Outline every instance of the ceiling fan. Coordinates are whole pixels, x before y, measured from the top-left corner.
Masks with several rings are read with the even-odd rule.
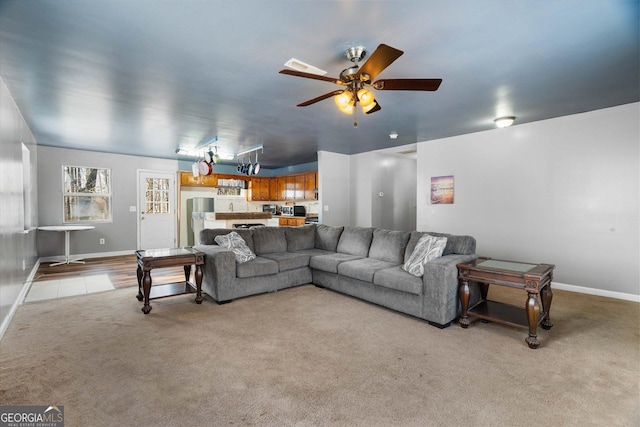
[[[367,52],[365,46],[353,46],[345,51],[345,55],[354,65],[343,70],[337,78],[289,69],[280,70],[279,73],[289,75],[330,82],[344,87],[298,104],[299,107],[305,107],[326,99],[333,97],[340,110],[348,114],[356,112],[356,106],[359,102],[364,113],[369,114],[379,111],[381,107],[370,88],[382,90],[437,91],[443,79],[384,79],[373,81],[380,73],[405,52],[381,43],[365,63],[359,66],[359,62],[365,58]],[[357,126],[357,119],[354,119],[354,126]]]

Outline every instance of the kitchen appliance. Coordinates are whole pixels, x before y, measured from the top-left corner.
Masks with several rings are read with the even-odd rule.
[[[199,243],[198,237],[201,230],[204,229],[204,222],[206,213],[214,212],[214,198],[208,198],[198,197],[196,198],[187,199],[187,238],[188,246],[192,246],[195,244]]]
[[[294,214],[294,206],[282,206],[281,209],[281,215],[284,216],[293,216]]]
[[[263,204],[262,206],[263,212],[267,212],[273,214],[271,215],[275,215],[277,211],[276,205],[274,204]]]
[[[301,217],[305,217],[306,215],[306,210],[305,206],[300,205],[296,205],[292,208],[294,208],[294,212],[293,215],[296,216]]]

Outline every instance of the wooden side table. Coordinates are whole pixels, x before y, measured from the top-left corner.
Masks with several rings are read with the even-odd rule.
[[[203,274],[204,253],[189,247],[182,248],[142,250],[136,251],[137,263],[138,294],[137,299],[145,302],[141,312],[148,314],[151,310],[150,300],[196,292],[195,302],[200,305],[203,300],[201,293],[201,286]],[[175,267],[183,265],[185,274],[185,281],[158,285],[152,289],[151,270],[155,268]],[[189,281],[192,264],[196,266],[195,273],[195,286]]]
[[[550,310],[552,299],[551,283],[555,266],[550,264],[533,264],[484,258],[479,258],[471,262],[458,264],[459,296],[462,307],[462,315],[458,322],[463,328],[467,328],[470,323],[469,316],[489,321],[522,328],[528,328],[529,332],[528,336],[525,340],[530,348],[536,349],[539,345],[537,337],[537,325],[541,324],[542,328],[548,330],[553,326],[550,320]],[[498,302],[487,300],[489,285],[496,285],[513,287],[526,291],[528,296],[524,308]],[[472,307],[468,307],[470,295],[469,281],[480,283],[481,300]],[[540,294],[541,306],[538,296]]]

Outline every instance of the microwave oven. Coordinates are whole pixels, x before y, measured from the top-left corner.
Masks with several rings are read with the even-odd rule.
[[[294,214],[294,206],[282,206],[281,209],[281,215],[286,216],[293,216]]]
[[[306,210],[305,206],[297,206],[297,205],[293,207],[293,215],[296,216],[306,217]]]
[[[274,215],[278,212],[277,211],[276,205],[272,204],[264,204],[263,206],[262,204],[263,212],[268,212]]]

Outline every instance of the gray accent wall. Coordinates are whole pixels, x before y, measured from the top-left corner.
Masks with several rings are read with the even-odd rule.
[[[130,212],[130,206],[137,206],[137,175],[139,169],[177,173],[179,161],[162,159],[49,147],[38,145],[38,220],[40,225],[61,225],[63,220],[62,181],[62,165],[98,167],[111,169],[113,221],[108,223],[91,223],[96,229],[86,231],[72,232],[70,238],[70,254],[94,254],[132,251],[137,249],[137,212]],[[37,243],[39,257],[64,256],[64,233],[39,231]],[[100,237],[105,239],[105,245],[99,245]]]
[[[354,155],[350,156],[351,216],[351,223],[361,226],[370,226],[392,230],[411,231],[416,229],[416,179],[417,163],[415,159],[400,155],[377,151]]]
[[[6,327],[12,311],[17,307],[30,274],[37,262],[36,245],[35,241],[37,221],[37,160],[36,141],[16,105],[2,78],[0,78],[0,236],[0,329],[0,339]],[[28,151],[29,162],[23,165],[23,143]]]
[[[477,133],[418,143],[417,229],[459,234],[469,234],[477,238],[477,254],[494,258],[556,264],[554,282],[636,296],[640,295],[640,175],[640,104],[635,103],[532,123]],[[430,177],[454,175],[455,203],[450,205],[431,205],[429,199]]]

